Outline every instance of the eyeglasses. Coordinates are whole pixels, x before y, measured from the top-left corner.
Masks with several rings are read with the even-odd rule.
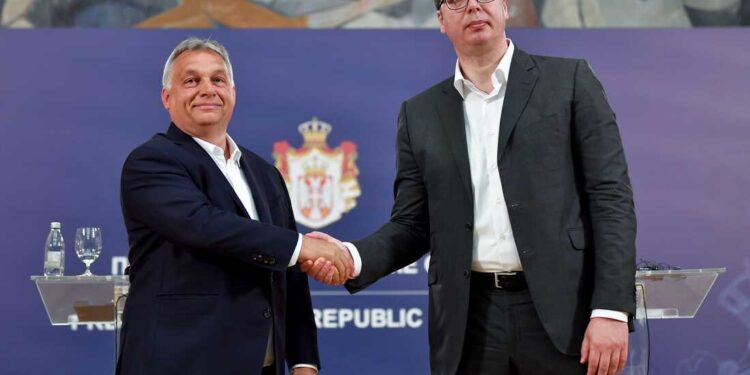
[[[441,4],[445,3],[449,9],[454,10],[459,10],[464,9],[467,5],[469,0],[441,0]],[[493,0],[475,0],[479,3],[489,3],[495,1]]]

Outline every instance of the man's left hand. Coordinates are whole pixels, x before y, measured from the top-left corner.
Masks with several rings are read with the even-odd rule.
[[[581,363],[588,363],[588,368],[587,375],[615,375],[624,369],[627,360],[628,350],[628,328],[627,323],[612,319],[597,317],[590,319],[584,338],[581,349]]]

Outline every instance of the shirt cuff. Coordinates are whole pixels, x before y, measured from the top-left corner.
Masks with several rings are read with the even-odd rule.
[[[628,321],[628,314],[623,312],[603,309],[593,309],[590,318],[607,318],[627,323]]]
[[[359,253],[355,245],[349,242],[342,243],[346,246],[349,251],[354,263],[354,273],[353,278],[357,278],[360,275],[362,267],[362,261]]]
[[[293,366],[292,367],[291,369],[292,371],[297,368],[311,368],[315,370],[316,374],[318,373],[318,369],[316,365],[310,364],[300,363],[302,364],[297,364]]]
[[[301,249],[303,239],[303,235],[302,234],[298,234],[298,240],[296,245],[292,256],[289,263],[288,267],[292,267],[297,264]]]

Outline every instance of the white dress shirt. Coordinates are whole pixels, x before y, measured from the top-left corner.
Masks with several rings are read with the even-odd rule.
[[[486,93],[477,88],[470,80],[464,78],[458,60],[455,67],[454,86],[463,99],[465,132],[470,166],[470,171],[474,201],[474,221],[471,270],[482,272],[496,272],[521,271],[522,267],[514,239],[499,173],[497,161],[499,134],[499,126],[502,113],[511,61],[514,51],[514,46],[511,42],[508,48],[491,77],[493,88],[490,93]]]
[[[227,140],[230,156],[227,160],[224,155],[224,149],[214,144],[199,138],[193,136],[193,140],[207,152],[232,187],[251,219],[258,221],[259,219],[250,188],[245,176],[241,169],[240,160],[242,155],[241,151],[231,137],[227,133]],[[273,342],[273,335],[269,333],[267,348],[264,360],[264,366],[268,366],[273,365],[274,361]],[[288,266],[293,267],[297,262],[301,248],[302,240],[301,233]],[[302,367],[308,367],[317,370],[316,366],[308,364],[296,364],[293,368]],[[274,329],[271,325],[271,333]]]
[[[511,63],[515,48],[513,42],[508,40],[509,46],[491,77],[493,88],[488,94],[479,89],[468,79],[463,76],[459,59],[455,65],[454,86],[463,99],[465,130],[474,202],[474,218],[471,269],[478,272],[495,272],[522,271],[523,269],[517,249],[503,192],[497,161],[500,125]],[[627,322],[628,318],[626,313],[611,310],[593,309],[591,317],[604,317]],[[345,243],[350,251],[355,262],[355,276],[361,272],[361,258],[355,246],[350,243]]]

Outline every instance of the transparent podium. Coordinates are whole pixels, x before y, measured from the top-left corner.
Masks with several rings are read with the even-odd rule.
[[[659,319],[693,318],[701,306],[718,276],[727,270],[724,268],[712,268],[710,269],[653,270],[640,270],[636,272],[636,316],[634,321],[635,331],[630,334],[628,365],[621,374],[626,375],[648,375],[649,343],[648,320]]]
[[[35,282],[48,316],[52,325],[64,325],[94,323],[107,323],[114,324],[119,322],[116,306],[119,299],[120,305],[124,305],[121,297],[126,295],[129,285],[127,276],[62,276],[56,277],[32,276],[31,280]]]
[[[129,286],[128,276],[59,276],[55,277],[39,276],[32,276],[31,280],[35,282],[51,324],[57,326],[65,326],[83,324],[103,324],[110,327],[115,333],[115,359],[118,351],[119,335],[125,301]]]
[[[636,309],[635,330],[630,336],[628,364],[622,375],[648,375],[649,345],[648,320],[657,319],[694,318],[718,276],[726,271],[724,267],[708,269],[660,270],[637,271],[636,276]],[[36,284],[52,325],[67,325],[93,323],[114,325],[114,330],[119,336],[119,328],[129,285],[128,276],[68,276],[56,277],[32,276],[31,278]]]

